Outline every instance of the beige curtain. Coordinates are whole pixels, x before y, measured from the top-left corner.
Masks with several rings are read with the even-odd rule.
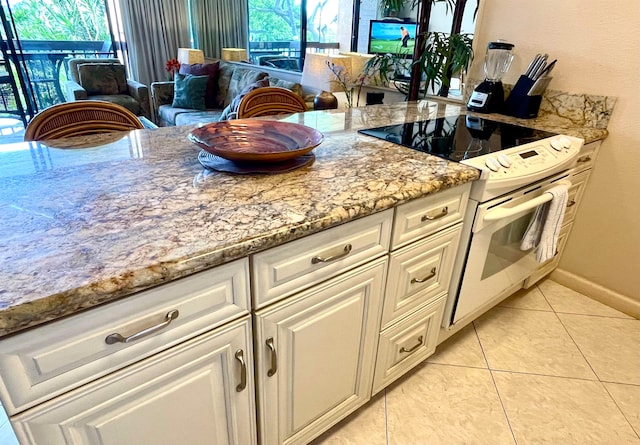
[[[190,8],[193,28],[194,46],[204,51],[206,57],[220,58],[221,54],[221,49],[229,47],[236,48],[248,48],[248,0],[190,0]]]
[[[187,6],[187,0],[119,0],[122,22],[122,29],[125,35],[130,73],[132,78],[146,85],[150,85],[154,81],[169,80],[169,75],[165,69],[167,60],[177,57],[177,48],[182,47],[190,47],[189,24]]]

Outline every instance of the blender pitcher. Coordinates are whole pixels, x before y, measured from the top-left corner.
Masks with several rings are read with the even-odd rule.
[[[514,57],[512,53],[513,44],[499,40],[489,43],[486,52],[484,64],[485,80],[478,85],[474,90],[467,104],[467,109],[473,111],[484,113],[500,112],[504,102],[504,92],[501,80],[508,70]]]

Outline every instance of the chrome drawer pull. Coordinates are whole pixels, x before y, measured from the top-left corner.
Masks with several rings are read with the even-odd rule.
[[[423,343],[423,336],[420,336],[418,339],[418,343],[414,346],[409,349],[407,349],[404,347],[403,346],[400,350],[400,353],[410,353],[414,351],[420,347]]]
[[[236,391],[239,392],[243,391],[246,387],[247,382],[246,365],[244,358],[244,354],[242,349],[240,349],[235,352],[235,358],[240,362],[241,370],[240,383],[236,387]]]
[[[412,284],[417,283],[423,283],[431,279],[436,276],[437,272],[436,273],[437,269],[434,266],[431,270],[429,275],[423,278],[412,278],[411,281]]]
[[[325,258],[317,256],[314,256],[311,260],[312,264],[331,262],[332,261],[337,260],[346,256],[350,253],[352,249],[352,245],[350,244],[346,244],[348,245],[345,245],[343,250],[344,251],[339,254],[331,256]]]
[[[422,216],[421,221],[423,222],[427,221],[431,221],[439,219],[447,215],[448,213],[448,206],[445,206],[440,213],[434,216],[426,215]]]
[[[274,345],[274,341],[273,337],[269,337],[266,341],[266,346],[270,349],[271,355],[271,366],[267,373],[267,377],[271,377],[276,374],[277,370],[277,355],[276,350]]]
[[[588,156],[586,156],[579,158],[578,157],[577,163],[582,163],[587,162],[592,160],[590,156],[586,155]]]
[[[571,207],[576,204],[576,201],[574,200],[570,200],[567,204],[566,206],[567,208]]]
[[[124,343],[130,343],[139,339],[145,337],[163,329],[167,327],[173,320],[177,319],[179,315],[179,311],[174,309],[168,312],[165,317],[165,321],[158,324],[142,330],[128,337],[123,337],[120,333],[115,333],[108,335],[105,339],[106,344]]]

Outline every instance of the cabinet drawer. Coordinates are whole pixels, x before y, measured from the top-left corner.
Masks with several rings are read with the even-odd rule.
[[[385,303],[382,322],[383,328],[387,326],[417,307],[426,303],[431,299],[440,295],[447,291],[450,282],[453,265],[460,237],[462,224],[457,225],[394,252],[390,256],[390,263],[389,276],[387,281]]]
[[[581,149],[578,157],[576,163],[575,171],[581,171],[587,169],[592,168],[598,153],[601,141],[595,142],[583,145]]]
[[[418,310],[406,318],[386,329],[380,334],[373,389],[373,394],[378,392],[428,357],[434,352],[437,344],[439,329],[446,299],[446,294]]]
[[[573,221],[586,186],[586,184],[590,175],[590,170],[586,170],[572,175],[571,180],[572,184],[568,192],[568,197],[567,208],[564,217],[563,224]]]
[[[451,225],[462,220],[465,212],[471,184],[467,183],[402,205],[397,207],[394,220],[394,227],[391,246],[395,249],[424,236],[434,233],[441,228]]]
[[[254,308],[260,308],[292,294],[387,252],[389,247],[393,210],[392,209],[308,236],[254,255],[252,269]]]
[[[3,377],[0,388],[4,405],[8,413],[12,415],[29,407],[142,359],[249,312],[249,284],[248,259],[242,259],[123,298],[119,300],[5,339],[0,343],[0,373]],[[107,344],[106,337],[116,333],[128,337],[147,328],[165,324],[163,328],[152,334],[131,342]],[[176,309],[180,315],[167,324],[167,314]]]
[[[248,316],[197,337],[74,390],[13,418],[14,426],[22,444],[63,445],[116,444],[120,445],[205,444],[250,445],[256,443],[254,385],[252,372],[243,372],[243,366],[236,355],[240,352],[245,364],[251,367],[252,357],[250,320]]]

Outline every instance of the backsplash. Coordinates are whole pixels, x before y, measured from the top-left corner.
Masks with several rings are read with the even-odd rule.
[[[598,129],[606,129],[607,127],[617,99],[617,97],[570,93],[561,91],[548,89],[544,93],[537,119],[551,117],[551,115],[573,125]],[[470,79],[467,83],[465,89],[465,103],[476,85],[480,83],[480,81]],[[513,85],[504,84],[505,98],[508,97]]]

